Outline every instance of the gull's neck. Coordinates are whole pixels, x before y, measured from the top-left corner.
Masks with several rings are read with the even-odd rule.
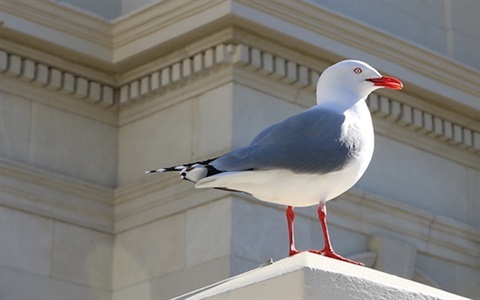
[[[366,97],[362,97],[354,93],[348,93],[343,91],[340,93],[328,93],[320,95],[320,98],[317,93],[317,106],[323,108],[341,113],[343,113],[348,110],[360,104],[365,102]]]
[[[343,85],[339,86],[337,83],[333,83],[326,81],[319,80],[317,84],[316,98],[317,106],[323,107],[329,109],[342,113],[355,106],[359,103],[365,103],[367,96],[373,91],[369,89],[368,90],[363,87],[357,86],[353,86]]]

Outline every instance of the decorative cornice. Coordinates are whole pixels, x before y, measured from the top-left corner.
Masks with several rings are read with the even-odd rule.
[[[125,105],[138,99],[156,93],[160,93],[173,86],[201,73],[206,72],[220,65],[228,64],[266,76],[271,79],[292,87],[296,89],[305,89],[314,90],[320,73],[319,71],[283,57],[243,44],[221,44],[178,61],[170,65],[121,86],[119,98],[120,105]],[[474,151],[480,151],[480,133],[472,128],[466,127],[428,112],[393,99],[375,94],[371,94],[367,101],[373,115],[417,132],[460,147]]]
[[[0,188],[1,192],[0,205],[13,208],[65,222],[74,224],[106,233],[113,233],[113,211],[114,199],[112,190],[65,176],[39,169],[20,163],[0,158]]]
[[[116,91],[115,87],[87,78],[83,76],[38,62],[28,58],[23,57],[0,50],[0,72],[8,76],[17,78],[23,81],[31,83],[66,95],[70,95],[76,98],[98,104],[105,107],[113,107],[116,103]]]
[[[232,10],[246,21],[241,23],[244,27],[254,31],[261,35],[293,45],[314,56],[320,52],[334,60],[354,56],[376,65],[381,65],[383,72],[394,74],[411,85],[422,86],[434,93],[440,98],[450,99],[468,107],[478,108],[478,98],[479,90],[478,81],[479,75],[478,70],[465,66],[436,53],[351,19],[323,8],[319,5],[310,1],[277,1],[273,0],[259,1],[240,0],[234,2]]]
[[[419,89],[432,95],[443,105],[461,104],[456,107],[467,115],[470,108],[477,109],[478,97],[478,71],[405,41],[330,11],[310,1],[276,1],[272,0],[256,1],[203,1],[187,0],[183,1],[165,0],[111,23],[59,4],[48,1],[7,1],[2,6],[2,19],[4,23],[0,31],[18,42],[53,51],[58,55],[79,61],[93,68],[111,71],[131,68],[172,51],[194,40],[200,39],[225,28],[235,26],[255,32],[261,39],[286,44],[312,57],[334,61],[340,58],[354,56],[381,66],[383,72],[394,74]]]
[[[367,192],[355,186],[336,200],[341,205],[334,205],[329,209],[336,216],[330,221],[334,225],[352,230],[365,235],[379,234],[384,230],[402,237],[417,247],[421,252],[476,268],[480,267],[480,253],[478,249],[480,242],[480,235],[476,229],[472,227],[434,213]],[[155,177],[115,189],[115,233],[120,233],[153,221],[164,218],[219,199],[232,197],[279,209],[276,205],[258,201],[247,195],[241,194],[234,194],[204,189],[198,190],[178,179],[178,174]],[[299,211],[299,214],[312,219],[316,219],[315,211]]]
[[[97,65],[111,62],[113,56],[111,25],[103,20],[67,6],[58,4],[52,1],[2,1],[1,8],[1,19],[4,23],[0,27],[0,32],[3,38],[23,41],[26,44],[31,45],[35,48],[42,49],[61,57],[76,58],[86,63],[94,61]],[[84,60],[82,56],[89,56]],[[73,51],[77,55],[72,55]]]
[[[175,88],[185,81],[227,65],[254,73],[297,90],[314,90],[320,71],[278,55],[245,44],[223,43],[208,48],[186,57],[180,56],[170,64],[116,87],[108,85],[22,57],[0,50],[0,72],[43,87],[93,103],[106,107],[122,108],[139,101]],[[427,111],[388,97],[371,94],[367,101],[372,114],[378,118],[408,129],[422,135],[431,137],[443,142],[475,152],[480,152],[480,132],[471,127],[450,120]]]

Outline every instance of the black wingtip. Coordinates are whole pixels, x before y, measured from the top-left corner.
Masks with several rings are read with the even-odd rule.
[[[165,169],[161,168],[163,169],[149,170],[144,173],[146,174],[157,173],[161,173],[165,172]]]

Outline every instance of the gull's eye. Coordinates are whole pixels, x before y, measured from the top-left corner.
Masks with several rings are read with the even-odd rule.
[[[362,73],[362,69],[359,67],[357,67],[353,69],[354,73],[358,74]]]

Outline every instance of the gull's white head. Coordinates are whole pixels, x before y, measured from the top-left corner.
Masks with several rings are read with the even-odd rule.
[[[401,81],[395,78],[381,75],[378,71],[366,63],[358,60],[344,60],[333,65],[324,70],[318,81],[316,94],[317,100],[317,104],[329,102],[335,102],[340,101],[347,105],[353,105],[360,100],[365,100],[370,93],[377,89],[382,88],[397,90],[403,89],[403,85]]]

